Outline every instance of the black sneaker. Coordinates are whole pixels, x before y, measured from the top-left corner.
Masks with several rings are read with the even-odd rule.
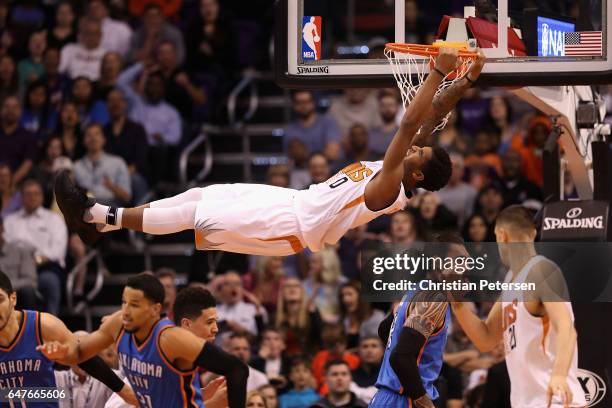
[[[98,240],[102,234],[96,228],[96,224],[83,222],[83,217],[85,210],[95,204],[95,200],[87,196],[84,190],[77,186],[72,179],[68,170],[62,170],[56,176],[54,190],[57,203],[64,216],[69,231],[77,233],[84,243],[88,245],[94,245]]]

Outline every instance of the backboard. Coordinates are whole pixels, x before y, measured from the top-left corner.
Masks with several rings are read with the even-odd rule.
[[[612,83],[612,30],[607,30],[612,18],[612,7],[604,0],[463,0],[447,1],[423,0],[278,0],[275,45],[275,67],[278,85],[291,88],[327,88],[391,86],[395,84],[390,67],[383,53],[385,42],[430,43],[437,39],[456,41],[474,39],[487,55],[488,62],[478,85],[513,86]]]

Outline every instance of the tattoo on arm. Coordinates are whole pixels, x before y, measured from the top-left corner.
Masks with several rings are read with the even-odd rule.
[[[415,144],[420,146],[425,145],[434,128],[454,107],[464,93],[472,84],[464,78],[461,78],[439,94],[435,96],[433,100],[431,114],[427,116],[416,137]]]
[[[410,327],[419,332],[427,338],[443,325],[448,305],[448,303],[444,295],[438,292],[418,292],[412,300],[409,314],[404,325]]]

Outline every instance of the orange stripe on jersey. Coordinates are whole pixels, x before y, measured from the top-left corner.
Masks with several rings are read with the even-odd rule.
[[[1,346],[0,347],[0,351],[6,352],[10,352],[19,342],[25,330],[26,325],[27,321],[27,315],[24,310],[23,312],[22,310],[22,315],[21,326],[17,335],[16,336],[6,348]]]
[[[286,241],[290,244],[295,253],[299,253],[305,249],[298,237],[297,237],[293,235],[288,235],[290,236],[276,237],[277,238],[260,239],[260,240],[268,242],[279,241],[285,240]]]
[[[341,212],[347,209],[353,208],[354,207],[360,204],[365,202],[365,196],[363,195],[359,197],[358,197],[355,199],[354,199],[345,205],[339,212]]]
[[[544,352],[546,352],[545,345],[546,338],[548,334],[550,328],[550,324],[548,316],[544,316],[541,320],[542,321],[543,329],[543,333],[541,342],[542,346]]]
[[[182,375],[180,378],[180,388],[183,401],[183,407],[188,407],[189,405],[188,406],[189,403],[187,395],[185,391],[185,385],[184,381],[185,379]]]
[[[181,381],[183,381],[182,377],[192,375],[196,370],[196,368],[188,371],[184,371],[180,370],[173,365],[167,358],[161,347],[160,342],[161,334],[166,330],[170,328],[174,328],[177,326],[166,326],[159,331],[157,336],[156,343],[158,353],[164,363],[168,368],[181,377]]]

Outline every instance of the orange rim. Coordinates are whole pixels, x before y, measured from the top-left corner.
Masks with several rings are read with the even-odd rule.
[[[423,56],[437,56],[440,48],[448,45],[443,43],[438,45],[434,44],[433,45],[417,44],[393,43],[387,43],[385,49],[391,51],[407,54],[411,54]],[[463,58],[472,59],[477,58],[478,54],[475,52],[469,51],[464,47],[454,47],[459,49],[458,56]]]

